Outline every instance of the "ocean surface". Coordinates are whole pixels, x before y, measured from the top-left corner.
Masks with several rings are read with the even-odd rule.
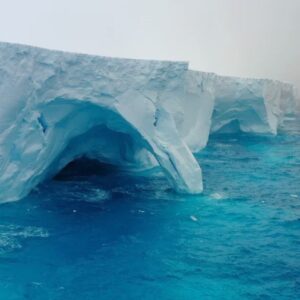
[[[300,300],[300,126],[294,122],[288,122],[276,137],[242,134],[226,134],[212,136],[206,149],[197,156],[203,170],[205,191],[202,195],[192,196],[178,195],[171,191],[166,181],[158,172],[151,177],[143,176],[136,177],[106,166],[99,171],[91,166],[73,165],[51,181],[43,184],[22,201],[0,205],[0,300],[43,300],[154,299],[158,300],[171,299],[228,299]]]

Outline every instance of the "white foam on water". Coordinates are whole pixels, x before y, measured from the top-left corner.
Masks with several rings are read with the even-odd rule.
[[[0,225],[0,255],[9,252],[22,248],[22,243],[25,239],[32,238],[45,238],[49,237],[49,235],[48,231],[42,228],[38,227],[27,226],[25,227],[17,225],[9,224],[11,225]]]
[[[216,200],[222,200],[227,198],[227,196],[225,194],[216,192],[211,194],[210,193],[210,197]]]
[[[191,214],[190,218],[192,221],[197,222],[198,220],[198,218],[196,216],[192,215]]]

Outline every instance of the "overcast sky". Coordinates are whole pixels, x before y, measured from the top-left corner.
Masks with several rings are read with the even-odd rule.
[[[190,61],[190,68],[215,72],[220,74],[253,77],[267,77],[295,83],[300,90],[300,0],[25,0],[0,0],[0,40],[5,41],[22,43],[56,49],[120,57],[161,59]]]

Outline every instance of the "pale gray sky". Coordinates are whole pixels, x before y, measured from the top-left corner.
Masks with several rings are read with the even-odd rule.
[[[300,0],[80,0],[0,0],[0,40],[5,41],[22,43],[56,49],[120,57],[161,59],[190,61],[192,68],[205,71],[210,71],[225,75],[231,75],[251,77],[267,77],[295,83],[300,90]]]

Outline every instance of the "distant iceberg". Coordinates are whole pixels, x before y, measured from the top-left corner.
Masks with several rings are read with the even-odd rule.
[[[242,79],[189,70],[187,62],[178,62],[123,59],[78,54],[47,50],[28,46],[5,43],[0,43],[0,202],[14,201],[26,196],[33,188],[46,179],[54,176],[70,162],[83,156],[123,168],[138,171],[159,165],[175,190],[184,193],[201,193],[203,189],[201,169],[193,154],[206,146],[210,132],[226,130],[240,130],[246,132],[276,134],[279,126],[285,115],[294,111],[296,103],[295,91],[292,85],[270,80]]]

